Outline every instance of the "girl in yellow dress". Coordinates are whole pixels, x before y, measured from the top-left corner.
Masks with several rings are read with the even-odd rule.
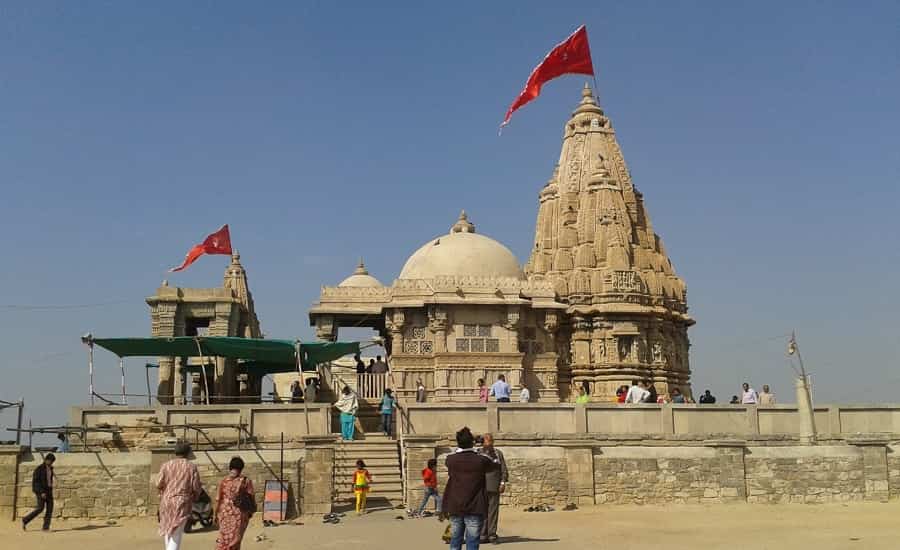
[[[353,487],[356,498],[356,512],[360,515],[365,513],[367,495],[369,491],[369,485],[372,481],[372,476],[366,468],[364,461],[360,459],[356,461],[357,469],[354,473]]]

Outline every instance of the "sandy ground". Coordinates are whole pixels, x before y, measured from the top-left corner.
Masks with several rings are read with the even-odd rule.
[[[501,513],[501,545],[516,550],[558,549],[604,549],[627,550],[668,548],[675,549],[784,549],[795,550],[892,549],[900,547],[900,503],[889,504],[809,505],[630,506],[596,507],[568,512],[529,513],[504,509]],[[397,511],[380,510],[361,517],[347,515],[339,525],[323,525],[319,518],[306,519],[304,525],[282,525],[266,529],[253,522],[244,540],[243,550],[291,549],[392,550],[422,550],[448,548],[439,540],[444,527],[435,518],[396,520]],[[147,518],[106,525],[102,522],[57,522],[50,533],[40,533],[37,520],[29,532],[23,534],[18,523],[0,522],[0,550],[161,550],[162,544],[155,532],[155,523]],[[214,549],[215,532],[186,534],[182,550]]]

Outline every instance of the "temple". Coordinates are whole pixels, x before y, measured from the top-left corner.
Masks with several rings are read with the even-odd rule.
[[[153,337],[200,336],[235,336],[249,338],[261,338],[262,334],[244,268],[240,262],[240,255],[235,252],[224,274],[223,286],[215,288],[192,288],[170,287],[165,280],[153,296],[145,299],[151,310],[151,333]],[[160,357],[157,394],[161,403],[170,404],[189,394],[197,403],[205,399],[206,387],[201,382],[200,369],[206,369],[208,378],[213,381],[210,388],[211,398],[218,402],[232,402],[241,398],[258,397],[261,391],[261,377],[238,373],[235,360],[222,358],[210,359],[210,363],[201,364],[189,358]]]
[[[423,380],[431,401],[476,401],[479,378],[489,383],[503,373],[516,391],[527,386],[534,401],[555,402],[572,399],[575,385],[587,387],[593,401],[613,401],[616,388],[636,378],[652,380],[661,394],[676,388],[691,395],[687,329],[695,322],[687,315],[686,285],[675,273],[659,237],[654,232],[641,195],[633,185],[609,119],[597,103],[590,88],[585,85],[579,105],[565,125],[562,149],[554,174],[540,192],[534,245],[524,269],[509,248],[477,231],[464,212],[446,234],[432,238],[410,256],[394,282],[387,287],[367,272],[362,262],[351,276],[335,287],[326,286],[308,314],[319,339],[336,341],[340,326],[371,327],[380,333],[390,357],[396,391],[401,399],[413,396],[418,378]]]

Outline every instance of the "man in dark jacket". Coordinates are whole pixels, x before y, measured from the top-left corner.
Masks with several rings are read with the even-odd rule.
[[[474,449],[474,437],[467,426],[456,433],[458,449],[446,459],[448,478],[443,497],[442,512],[450,517],[451,533],[450,550],[461,550],[464,537],[468,549],[479,548],[482,523],[487,511],[485,487],[485,479],[487,472],[493,467],[493,462],[485,456],[477,454]]]
[[[497,529],[499,517],[500,494],[504,492],[508,481],[508,472],[504,456],[500,450],[495,448],[492,434],[486,433],[483,437],[483,445],[478,453],[489,458],[493,464],[486,474],[486,484],[485,488],[487,503],[487,511],[481,534],[481,542],[498,543]]]
[[[43,511],[46,510],[43,522],[42,530],[49,531],[53,509],[53,488],[55,484],[55,477],[53,469],[53,465],[55,461],[55,457],[52,453],[48,453],[45,457],[43,462],[34,470],[32,478],[32,488],[37,500],[37,504],[36,508],[22,519],[22,529],[26,530],[27,525]]]

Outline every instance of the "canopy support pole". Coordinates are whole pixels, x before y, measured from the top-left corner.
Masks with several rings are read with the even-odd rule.
[[[121,383],[122,401],[122,405],[127,405],[126,385],[125,370],[125,362],[124,357],[119,357],[119,363],[121,374]]]
[[[202,350],[199,337],[195,337],[195,341],[197,345],[198,351],[200,355],[201,369],[206,395],[206,404],[209,405],[210,403],[210,396],[208,380],[207,378],[205,361]]]
[[[94,379],[93,342],[88,341],[89,359],[89,388],[91,400],[91,405],[94,406],[95,404]]]
[[[296,362],[301,386],[301,390],[304,394],[303,405],[304,403],[304,415],[307,435],[310,435],[310,427],[308,410],[308,406],[305,389],[306,385],[303,377],[301,355],[301,342],[298,338],[295,343],[295,348]]]
[[[148,362],[145,366],[145,371],[147,391],[148,405],[152,406],[150,379],[149,373],[150,369],[150,365]]]

